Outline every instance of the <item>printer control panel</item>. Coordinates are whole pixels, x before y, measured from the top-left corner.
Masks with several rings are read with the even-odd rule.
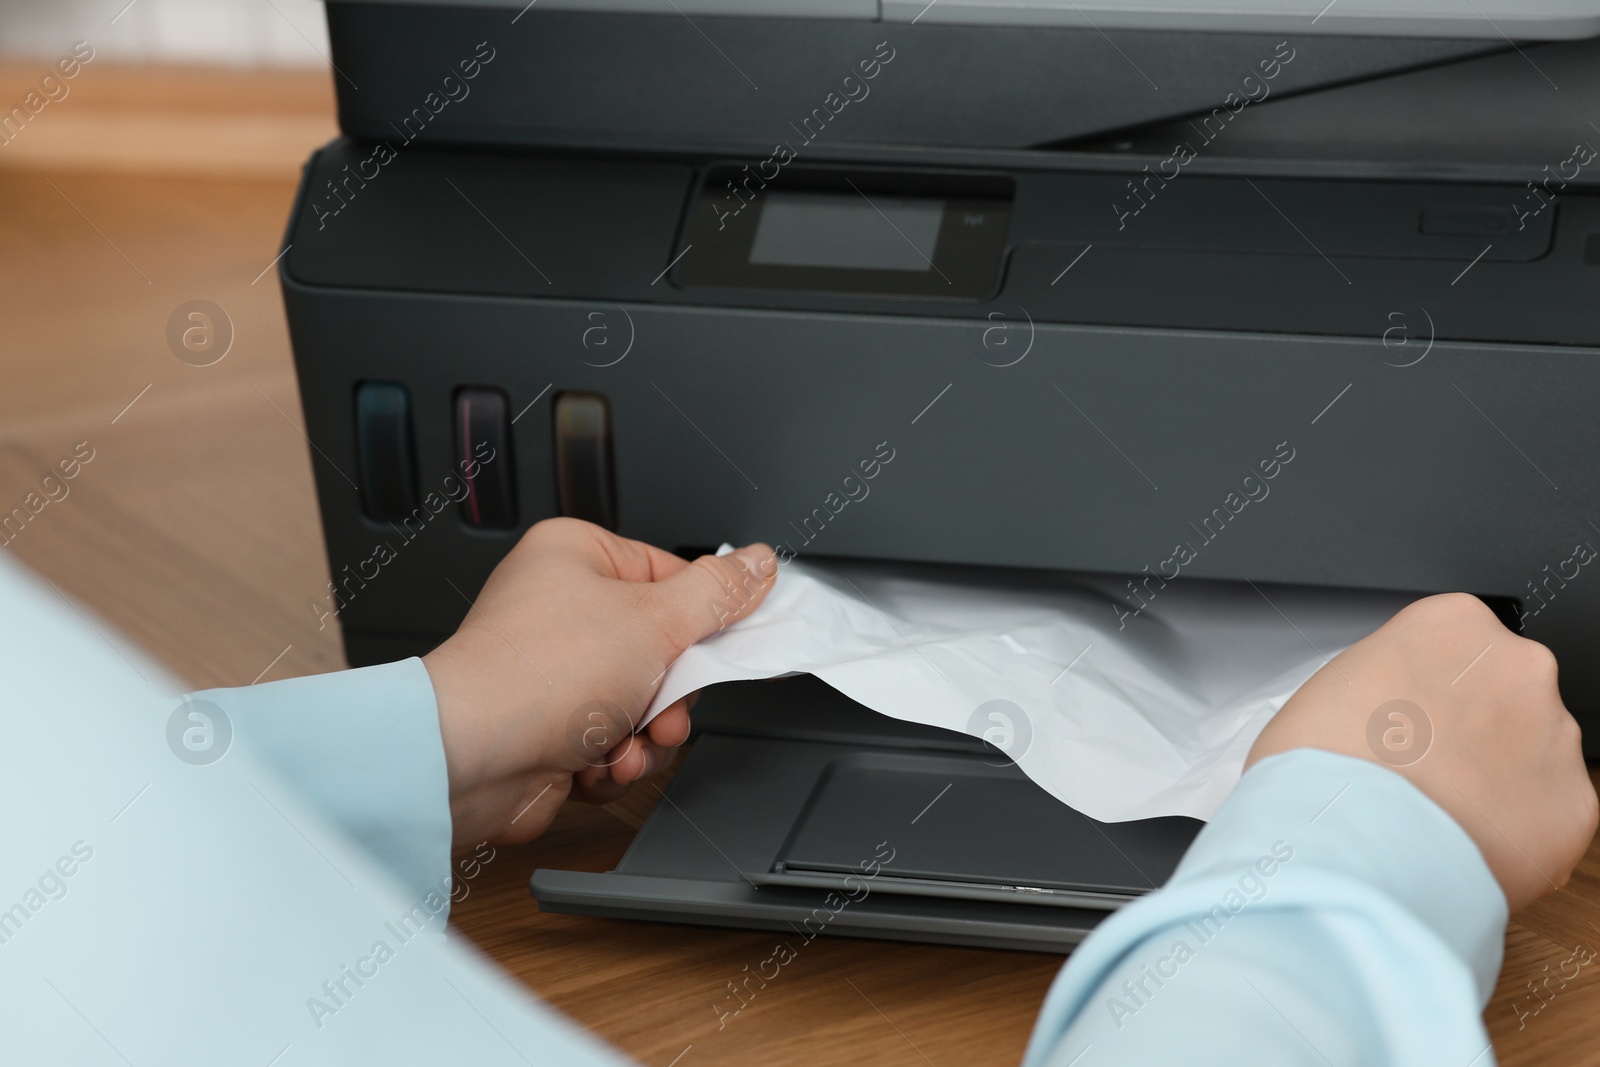
[[[682,288],[781,290],[865,296],[906,296],[976,301],[991,297],[998,288],[1008,238],[1014,183],[1004,176],[810,167],[775,172],[769,182],[760,167],[723,165],[708,168],[690,206],[682,247],[698,246],[698,254],[681,258],[672,281]]]

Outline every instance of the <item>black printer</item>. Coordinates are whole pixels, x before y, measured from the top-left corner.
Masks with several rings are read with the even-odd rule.
[[[1356,590],[1476,592],[1560,657],[1563,695],[1593,740],[1600,709],[1600,524],[1600,315],[1599,0],[1301,4],[998,0],[328,1],[342,136],[308,161],[279,265],[334,581],[311,611],[340,625],[352,665],[423,653],[452,631],[493,566],[531,523],[567,514],[688,554],[759,538],[790,556],[1127,576],[1126,611],[1148,576]],[[873,893],[827,914],[827,933],[1066,951],[1111,908],[1164,881],[1199,824],[1185,818],[1101,825],[1053,801],[983,740],[877,717],[812,679],[717,686],[698,706],[694,750],[615,872],[538,871],[532,889],[543,909],[792,930],[872,862]],[[1219,504],[1252,469],[1293,452],[1268,504],[1234,520]],[[970,796],[884,848],[883,819],[904,826],[945,782]],[[891,451],[867,499],[848,507],[848,478]]]

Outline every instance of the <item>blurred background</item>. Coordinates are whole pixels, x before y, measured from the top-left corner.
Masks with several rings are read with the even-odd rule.
[[[93,51],[92,74],[66,83],[72,103],[53,101],[3,146],[1,165],[117,167],[156,173],[278,174],[295,171],[311,148],[332,136],[328,43],[322,3],[314,0],[62,0],[47,5],[27,0],[2,0],[0,10],[0,107],[15,108],[54,62],[80,41]]]
[[[192,63],[206,65],[278,66],[325,69],[328,50],[321,5],[317,0],[133,0],[51,0],[49,5],[27,0],[8,0],[0,6],[0,53],[7,58],[53,58],[62,41],[103,37],[102,57],[118,62]],[[117,27],[115,35],[104,35],[108,23]]]
[[[319,627],[308,602],[325,595],[327,577],[275,263],[301,163],[337,133],[323,8],[312,0],[0,0],[0,383],[0,545],[163,661],[190,685],[236,685],[339,668],[344,664],[335,626]],[[75,448],[95,457],[68,483],[43,480]],[[200,327],[198,352],[168,340],[171,322]],[[219,309],[200,324],[183,309],[204,300]]]

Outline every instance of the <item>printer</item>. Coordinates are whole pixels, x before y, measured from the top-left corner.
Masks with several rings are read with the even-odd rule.
[[[531,523],[567,514],[691,556],[729,541],[767,540],[786,557],[996,568],[1008,574],[1125,576],[1129,607],[1149,575],[1328,589],[1475,593],[1559,656],[1563,695],[1594,742],[1600,732],[1600,435],[1600,0],[538,0],[328,0],[341,135],[307,162],[279,265],[333,581],[309,611],[340,630],[352,665],[421,654],[453,631],[492,568]],[[1113,908],[1167,878],[1199,824],[1183,817],[1104,825],[1054,801],[983,739],[887,719],[804,677],[713,687],[697,706],[693,749],[615,871],[537,871],[531,889],[542,909],[646,919],[1066,952]],[[1181,555],[1241,477],[1289,451],[1272,500]],[[942,786],[959,780],[966,802],[924,808]],[[872,496],[844,506],[868,468]]]

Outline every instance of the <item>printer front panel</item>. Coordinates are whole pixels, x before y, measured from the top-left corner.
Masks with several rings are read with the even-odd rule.
[[[1479,234],[1422,234],[1402,221],[1410,210],[1452,209],[1447,230],[1494,224],[1494,188],[1332,187],[1324,213],[1355,204],[1380,221],[1329,240],[1326,257],[1266,228],[1273,206],[1246,215],[1250,187],[1174,183],[1119,242],[1090,213],[1106,175],[1016,173],[1004,270],[988,298],[947,299],[683,285],[691,211],[710,163],[403,155],[325,220],[306,200],[366,149],[342,143],[312,165],[283,273],[335,587],[338,619],[354,662],[419,651],[448,633],[515,536],[536,520],[609,498],[619,533],[691,551],[729,540],[768,540],[785,553],[1135,574],[1130,608],[1171,580],[1210,578],[1419,591],[1458,589],[1521,600],[1529,632],[1561,654],[1567,699],[1581,714],[1600,705],[1600,676],[1584,653],[1600,636],[1600,585],[1585,582],[1575,548],[1598,536],[1581,505],[1596,489],[1600,339],[1569,304],[1588,281],[1589,200],[1573,196],[1534,237],[1498,241],[1455,286]],[[459,495],[466,462],[503,442],[515,519],[496,526]],[[396,426],[410,425],[410,479],[424,516],[374,509],[363,448],[405,465]],[[1291,182],[1254,182],[1283,211],[1304,211]],[[1214,211],[1235,211],[1241,224],[1208,233]]]

